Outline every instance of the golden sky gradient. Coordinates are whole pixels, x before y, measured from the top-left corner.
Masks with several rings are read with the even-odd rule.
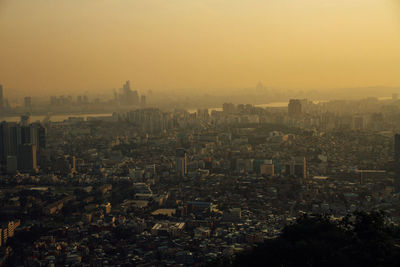
[[[127,79],[132,80],[136,88],[154,90],[192,88],[236,88],[254,86],[259,80],[268,86],[295,88],[325,88],[371,86],[375,85],[400,86],[400,6],[398,0],[0,0],[0,82],[7,88],[15,88],[45,93],[65,90],[75,92],[118,87]]]

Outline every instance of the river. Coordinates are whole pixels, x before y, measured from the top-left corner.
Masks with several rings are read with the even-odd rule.
[[[50,121],[55,122],[60,122],[66,120],[71,117],[75,117],[84,118],[85,120],[89,117],[97,117],[112,116],[112,113],[104,113],[102,114],[79,114],[73,115],[69,114],[65,115],[53,115],[50,117]],[[288,101],[284,102],[270,102],[272,103],[253,105],[256,107],[266,108],[269,107],[282,108],[287,107],[288,103]],[[9,116],[5,117],[0,117],[0,121],[17,122],[21,121],[20,120],[20,116]],[[31,122],[42,121],[47,116],[45,115],[35,115],[31,116]],[[214,110],[217,111],[222,111],[222,107],[217,107],[219,108],[209,108],[208,111],[210,112]],[[188,113],[193,113],[197,112],[197,109],[188,109]],[[391,99],[391,97],[380,97],[379,100],[387,100]],[[315,104],[324,102],[328,102],[325,100],[322,100],[318,101],[313,101]]]
[[[85,120],[89,117],[97,117],[112,116],[112,113],[106,113],[102,114],[70,114],[54,115],[50,116],[50,121],[55,122],[61,122],[68,119],[68,118],[73,117],[84,118]],[[19,122],[20,120],[20,116],[8,116],[6,117],[0,117],[0,121],[15,122]],[[31,117],[31,121],[33,122],[42,121],[47,116],[45,115],[32,115]]]

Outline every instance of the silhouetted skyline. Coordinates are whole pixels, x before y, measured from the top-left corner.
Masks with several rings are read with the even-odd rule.
[[[314,89],[363,87],[368,86],[400,86],[400,12],[396,0],[344,0],[330,1],[308,0],[261,1],[257,0],[243,1],[220,0],[188,1],[175,0],[171,1],[154,0],[144,1],[72,1],[68,0],[4,1],[0,3],[0,34],[2,38],[0,45],[0,83],[23,93],[63,92],[74,93],[85,91],[91,93],[113,88],[122,81],[129,79],[135,82],[135,88],[143,88],[158,91],[171,90],[182,91],[199,90],[229,93],[232,88],[250,88],[260,81],[270,87]]]

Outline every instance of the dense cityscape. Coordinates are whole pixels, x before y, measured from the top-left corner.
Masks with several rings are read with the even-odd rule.
[[[356,211],[383,211],[395,226],[400,222],[400,134],[400,102],[395,92],[391,98],[381,99],[371,97],[357,100],[310,101],[306,99],[291,99],[282,106],[262,107],[250,104],[225,103],[219,108],[190,111],[183,109],[165,110],[147,105],[146,96],[130,89],[128,80],[112,100],[123,108],[107,115],[73,116],[54,122],[49,114],[40,121],[32,121],[31,98],[25,97],[23,107],[9,107],[0,85],[0,113],[15,114],[15,109],[22,113],[18,121],[3,120],[0,124],[0,159],[1,167],[0,190],[0,266],[197,266],[211,263],[220,258],[230,258],[264,241],[279,236],[283,228],[305,214],[328,214],[337,219]],[[77,96],[76,101],[71,98],[50,97],[49,106],[91,105],[86,96]]]

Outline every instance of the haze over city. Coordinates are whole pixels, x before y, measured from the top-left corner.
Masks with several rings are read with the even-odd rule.
[[[214,0],[194,1],[172,0],[150,0],[146,1],[128,0],[109,1],[45,0],[0,0],[0,82],[10,90],[9,95],[48,95],[61,93],[102,92],[115,88],[124,80],[131,79],[136,88],[157,91],[173,91],[189,95],[191,91],[221,94],[228,94],[232,90],[254,87],[260,80],[265,86],[283,89],[319,90],[341,88],[384,86],[395,87],[400,85],[400,12],[398,0],[339,0],[335,1],[305,0],[262,1]]]
[[[400,2],[396,0],[0,0],[0,266],[37,267],[72,266],[76,267],[119,266],[217,266],[221,267],[262,266],[400,266]]]

